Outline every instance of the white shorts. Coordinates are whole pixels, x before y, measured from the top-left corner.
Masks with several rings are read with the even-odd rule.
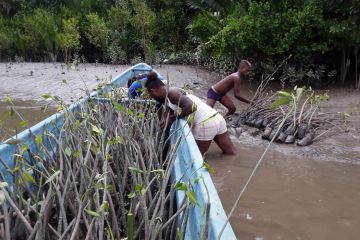
[[[192,128],[192,132],[196,140],[205,141],[209,141],[213,140],[215,136],[225,133],[227,130],[226,122],[222,115],[218,113],[214,116],[200,123],[194,124]]]

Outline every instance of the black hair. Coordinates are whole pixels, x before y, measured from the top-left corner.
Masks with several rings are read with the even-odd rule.
[[[239,64],[239,69],[245,66],[252,67],[252,64],[247,60],[241,60]]]
[[[156,73],[154,71],[150,71],[152,72],[148,73],[147,77],[147,81],[145,82],[145,86],[147,89],[151,89],[158,88],[165,85],[158,77]]]
[[[133,83],[136,81],[137,81],[147,76],[145,75],[147,74],[139,74],[135,76],[128,79],[127,85],[128,89],[132,84]]]

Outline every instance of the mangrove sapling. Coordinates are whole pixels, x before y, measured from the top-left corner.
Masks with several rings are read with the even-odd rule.
[[[167,238],[176,234],[176,225],[174,219],[179,215],[184,217],[190,204],[187,197],[178,210],[173,205],[175,193],[174,188],[175,184],[171,184],[171,170],[181,138],[179,138],[164,157],[160,157],[161,149],[166,143],[167,139],[157,129],[159,122],[156,108],[152,106],[117,105],[105,104],[93,105],[89,104],[81,107],[80,113],[75,114],[70,111],[65,112],[64,125],[59,129],[60,135],[57,139],[50,133],[44,133],[42,141],[38,141],[39,151],[46,149],[44,142],[50,139],[57,151],[55,160],[48,150],[45,154],[32,152],[28,154],[30,158],[16,165],[17,169],[13,174],[15,184],[12,196],[7,197],[14,203],[9,210],[11,214],[6,214],[5,228],[9,230],[13,236],[13,223],[21,222],[23,226],[27,226],[28,231],[25,235],[37,238],[45,237],[51,239],[90,239],[94,236],[99,239],[119,239],[132,233],[135,238]],[[133,214],[134,230],[128,229],[128,217]],[[32,168],[33,176],[25,174],[27,170],[22,165]],[[29,181],[35,188],[31,192]],[[130,205],[135,206],[129,215]],[[42,207],[35,203],[42,202]],[[23,215],[23,208],[27,214]]]
[[[307,140],[300,143],[299,146],[313,142],[311,139],[319,139],[315,136],[319,134],[324,135],[330,129],[334,130],[333,126],[338,126],[347,121],[341,117],[341,114],[331,113],[321,113],[320,111],[319,104],[330,97],[326,94],[316,95],[312,89],[300,88],[295,87],[293,92],[278,91],[277,94],[269,95],[262,94],[266,90],[262,89],[267,84],[261,84],[256,92],[260,92],[262,98],[255,96],[254,101],[246,110],[241,113],[238,119],[232,126],[236,126],[241,123],[256,127],[257,128],[264,131],[261,138],[268,139],[275,137],[277,142],[289,143],[293,143],[296,138],[301,140],[307,135]],[[287,119],[282,129],[278,135],[275,135],[275,130],[281,121],[282,117],[286,115],[290,109],[288,105],[291,101],[295,104],[291,113],[291,119]],[[318,131],[323,130],[322,133]]]

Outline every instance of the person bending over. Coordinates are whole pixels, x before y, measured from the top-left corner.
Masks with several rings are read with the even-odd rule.
[[[128,97],[134,99],[132,98],[137,98],[142,96],[143,93],[145,88],[144,85],[147,79],[147,74],[140,74],[129,79],[127,83],[128,91]],[[164,78],[160,77],[159,78],[160,80],[166,84],[167,81]]]
[[[207,98],[207,103],[210,107],[214,107],[217,100],[228,109],[228,111],[225,116],[226,117],[232,115],[237,110],[233,102],[227,94],[231,89],[234,89],[234,96],[239,100],[246,103],[250,103],[250,101],[240,95],[240,86],[243,79],[248,76],[252,67],[251,63],[246,60],[242,60],[239,65],[239,68],[237,72],[231,74],[215,84],[215,85],[211,86],[208,91]]]
[[[235,154],[234,147],[228,134],[225,119],[214,109],[209,106],[194,95],[186,93],[185,91],[179,88],[171,87],[167,88],[167,86],[160,80],[155,72],[150,72],[147,77],[147,81],[145,82],[145,86],[150,96],[151,97],[166,106],[165,114],[161,122],[160,127],[165,128],[173,123],[177,118],[187,118],[189,125],[202,155],[206,153],[210,146],[212,139],[220,147],[224,154]]]

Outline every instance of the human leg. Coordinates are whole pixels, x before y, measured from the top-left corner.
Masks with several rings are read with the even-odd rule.
[[[201,153],[203,157],[204,157],[204,156],[208,150],[210,146],[211,142],[211,140],[209,141],[196,140],[196,142]]]
[[[235,114],[236,108],[234,104],[230,98],[229,96],[225,95],[220,99],[220,103],[225,106],[228,110],[228,111],[225,116],[226,117],[232,115],[234,112]]]
[[[224,154],[231,155],[235,155],[235,149],[233,144],[231,140],[228,132],[227,131],[224,133],[220,134],[216,136],[215,136],[214,140],[215,142],[220,148],[223,152]]]
[[[216,102],[216,101],[220,101],[221,97],[218,93],[214,91],[212,87],[210,87],[207,94],[207,103],[206,101],[207,105],[208,105],[213,108]]]
[[[213,99],[209,98],[208,97],[206,102],[207,104],[208,105],[213,108],[215,105],[216,101]]]

